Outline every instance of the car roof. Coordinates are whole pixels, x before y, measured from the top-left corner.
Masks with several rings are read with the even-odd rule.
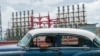
[[[95,37],[96,39],[96,35],[93,33],[89,31],[81,29],[69,28],[41,28],[39,29],[34,29],[29,31],[28,34],[29,32],[32,36],[36,34],[43,33],[62,33],[75,34],[84,36],[88,38],[89,38],[92,42]]]

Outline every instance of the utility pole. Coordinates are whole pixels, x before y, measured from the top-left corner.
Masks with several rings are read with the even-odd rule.
[[[2,40],[2,26],[1,15],[1,6],[0,8],[0,40]]]

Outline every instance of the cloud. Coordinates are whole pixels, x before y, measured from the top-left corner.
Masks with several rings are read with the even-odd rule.
[[[3,31],[7,31],[6,30],[9,26],[10,28],[12,23],[10,22],[13,20],[11,18],[12,14],[11,16],[12,12],[15,12],[15,9],[9,6],[6,6],[6,10],[3,12],[2,13],[2,22],[3,28],[2,26],[3,30]],[[8,27],[8,20],[10,23]]]
[[[33,2],[33,5],[36,6],[44,6],[49,5],[53,5],[63,2],[63,0],[43,0],[39,1],[41,0],[37,0]]]
[[[57,12],[55,8],[56,8],[58,7],[54,7],[58,5],[56,4],[59,4],[63,2],[64,3],[64,7],[65,5],[64,0],[33,0],[35,1],[29,0],[8,0],[6,1],[10,4],[21,4],[19,3],[30,4],[30,2],[32,6],[29,6],[35,9],[33,10],[38,12],[35,12],[35,14],[38,14],[40,11],[42,15],[48,14],[46,13],[49,11],[50,11],[51,17],[55,17],[56,16],[56,12]],[[84,1],[86,8],[86,18],[88,23],[99,23],[98,25],[100,26],[100,25],[99,20],[100,22],[100,15],[99,17],[100,13],[100,6],[99,8],[100,4],[100,0],[95,0],[92,2],[85,3]],[[82,4],[82,2],[81,2],[78,4]],[[55,6],[53,6],[51,5],[55,5]],[[66,3],[66,5],[67,5],[67,4]]]
[[[45,4],[50,5],[60,3],[64,1],[62,0],[44,0],[42,1],[44,5]]]
[[[100,0],[94,0],[94,2],[88,3],[86,3],[86,7],[87,15],[87,21],[90,23],[99,23],[97,26],[100,26],[100,4]]]
[[[37,2],[33,3],[33,6],[40,6],[42,3],[39,1],[35,1]]]
[[[31,2],[31,0],[8,0],[6,1],[10,4],[21,4],[19,3],[30,4]]]

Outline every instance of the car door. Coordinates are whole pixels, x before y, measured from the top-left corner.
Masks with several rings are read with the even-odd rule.
[[[29,47],[27,48],[26,49],[25,52],[23,53],[23,56],[33,56],[34,55],[34,56],[58,56],[58,52],[57,52],[57,45],[56,46],[49,46],[49,44],[48,43],[46,43],[45,39],[47,35],[53,35],[53,34],[46,34],[45,36],[44,34],[38,34],[37,36],[33,37],[33,39],[30,41],[30,43],[29,43]],[[44,45],[42,46],[42,45]],[[42,46],[42,47],[41,47]],[[43,47],[44,46],[44,47]]]
[[[62,38],[61,39],[61,47],[59,47],[60,51],[59,49],[59,55],[62,56],[73,56],[82,52],[90,51],[90,47],[93,47],[93,44],[91,44],[91,41],[87,39],[86,39],[82,36],[78,35],[80,36],[76,35],[70,34],[61,34]],[[89,44],[88,45],[88,43],[89,43]]]

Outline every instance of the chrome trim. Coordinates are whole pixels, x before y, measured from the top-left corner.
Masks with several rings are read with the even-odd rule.
[[[91,47],[50,47],[46,49],[58,49],[62,48],[71,49],[89,49]],[[34,47],[36,48],[28,48],[31,49],[42,49],[38,47]]]

